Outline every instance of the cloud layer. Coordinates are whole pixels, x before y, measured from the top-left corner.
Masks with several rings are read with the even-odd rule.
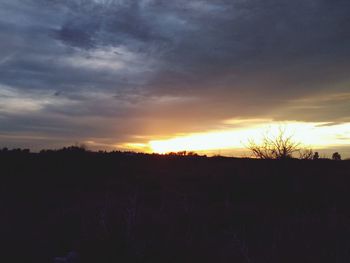
[[[162,0],[2,0],[0,4],[0,99],[0,140],[1,144],[18,142],[27,135],[40,136],[44,141],[27,140],[41,147],[76,141],[92,140],[107,145],[113,145],[128,141],[141,141],[168,134],[191,132],[217,128],[224,120],[238,118],[271,118],[277,120],[288,120],[334,122],[347,122],[350,118],[350,77],[349,73],[350,37],[350,2],[346,0],[268,0],[264,1],[252,0],[191,0],[166,1]]]

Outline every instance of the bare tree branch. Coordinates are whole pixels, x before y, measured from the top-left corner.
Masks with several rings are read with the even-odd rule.
[[[266,131],[263,135],[262,141],[259,145],[253,139],[249,139],[247,147],[252,153],[254,157],[262,159],[285,159],[292,158],[294,153],[299,153],[299,159],[308,159],[312,158],[313,153],[311,149],[307,149],[302,147],[300,142],[293,141],[293,135],[287,135],[285,127],[279,127],[277,136],[273,136]]]

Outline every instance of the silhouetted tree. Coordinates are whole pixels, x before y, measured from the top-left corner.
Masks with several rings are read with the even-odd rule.
[[[64,147],[58,151],[64,152],[77,153],[79,153],[86,152],[86,148],[82,146],[70,146],[68,147]]]
[[[338,152],[334,152],[336,153],[333,153],[332,158],[334,160],[341,160],[341,156]]]
[[[313,160],[318,160],[319,158],[319,153],[317,152],[315,152],[313,156]]]
[[[171,152],[166,155],[173,156],[190,156],[195,157],[199,156],[196,152],[192,151],[181,151],[177,152]]]
[[[262,140],[261,144],[256,144],[253,139],[249,140],[247,148],[251,151],[254,157],[262,159],[285,159],[292,158],[293,153],[297,152],[301,153],[303,149],[300,147],[300,143],[294,141],[291,135],[287,135],[284,128],[280,127],[277,136],[270,136],[269,134],[265,134]]]
[[[299,152],[299,159],[306,160],[312,160],[314,156],[312,149],[308,149],[306,148],[304,149],[300,149]]]

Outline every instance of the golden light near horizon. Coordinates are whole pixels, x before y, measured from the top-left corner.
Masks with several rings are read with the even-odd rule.
[[[233,149],[240,149],[245,148],[249,140],[252,139],[258,144],[261,140],[263,135],[267,133],[271,136],[276,136],[282,126],[287,136],[291,135],[295,141],[299,142],[307,147],[316,148],[326,148],[332,146],[339,146],[350,145],[350,123],[346,123],[334,125],[330,125],[324,122],[291,122],[271,122],[267,124],[259,123],[250,125],[246,127],[220,131],[220,130],[177,136],[168,139],[158,140],[153,140],[149,142],[149,147],[153,152],[162,154],[170,152],[187,151],[202,151]]]

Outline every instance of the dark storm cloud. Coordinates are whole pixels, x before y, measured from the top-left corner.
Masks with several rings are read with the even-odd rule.
[[[349,118],[350,109],[347,102],[342,102],[341,107],[333,101],[323,101],[322,110],[318,106],[319,100],[310,102],[309,108],[298,100],[322,94],[333,96],[349,92],[350,18],[350,2],[345,0],[297,0],[293,1],[281,0],[187,1],[140,0],[2,0],[0,5],[0,89],[4,90],[1,100],[0,115],[0,131],[33,132],[34,127],[62,127],[55,134],[49,129],[42,132],[57,136],[65,128],[80,132],[86,137],[114,136],[116,141],[125,140],[125,132],[133,135],[145,130],[153,134],[159,125],[164,126],[175,122],[183,124],[173,128],[174,132],[196,130],[206,127],[214,127],[216,122],[233,117],[254,117],[261,115],[278,119],[340,121]],[[89,118],[102,127],[95,130],[93,122],[88,130],[77,118]],[[108,130],[111,123],[124,129]],[[34,120],[31,128],[22,124]],[[61,136],[73,136],[62,132]]]

